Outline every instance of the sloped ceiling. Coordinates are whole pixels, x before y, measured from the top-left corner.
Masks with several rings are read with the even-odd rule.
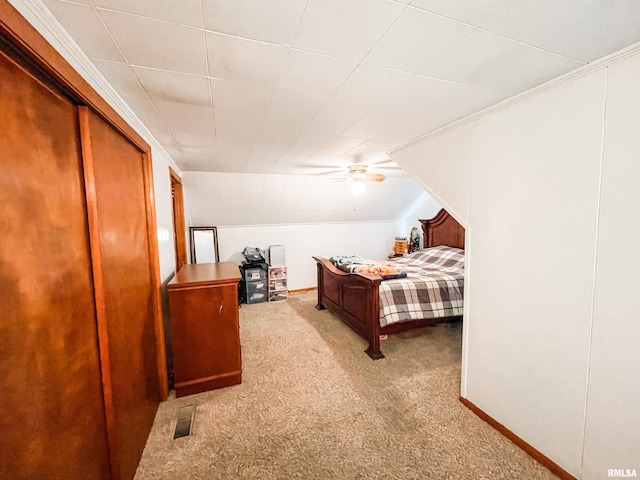
[[[373,170],[391,166],[387,152],[419,136],[588,63],[640,40],[640,2],[636,0],[155,0],[44,0],[45,5],[142,121],[183,171],[248,174],[329,176],[352,163],[368,163]],[[368,201],[387,202],[398,186],[387,180]],[[387,175],[402,177],[402,170],[385,169]]]
[[[344,183],[327,182],[324,177],[295,175],[257,174],[239,174],[204,172],[183,172],[183,183],[188,203],[188,215],[193,225],[234,225],[342,222],[405,218],[428,196],[414,179],[390,177],[383,184],[368,183],[364,192],[353,194]],[[238,221],[238,203],[243,205],[243,223]],[[383,192],[393,192],[387,196]]]

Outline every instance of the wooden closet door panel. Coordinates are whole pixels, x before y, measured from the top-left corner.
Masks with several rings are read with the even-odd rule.
[[[160,397],[159,392],[152,291],[143,164],[143,154],[116,131],[96,115],[87,111],[89,145],[84,145],[85,159],[90,154],[92,164],[99,242],[101,277],[108,346],[108,364],[103,374],[110,376],[112,406],[107,401],[108,417],[112,434],[112,452],[117,455],[114,469],[119,471],[118,478],[127,479],[133,478],[155,416]],[[83,129],[83,143],[87,132]]]
[[[0,52],[0,281],[0,433],[0,479],[94,479],[109,478],[109,465],[98,349],[79,136],[77,110],[73,104],[54,93]]]

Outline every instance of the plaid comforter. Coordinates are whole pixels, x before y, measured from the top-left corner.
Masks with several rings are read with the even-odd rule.
[[[406,278],[383,281],[379,287],[380,299],[380,325],[384,326],[403,321],[430,318],[436,318],[463,315],[464,250],[445,246],[439,246],[412,253],[406,257],[390,260],[408,274]]]

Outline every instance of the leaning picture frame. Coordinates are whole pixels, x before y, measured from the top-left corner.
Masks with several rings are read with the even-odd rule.
[[[217,227],[201,226],[189,228],[190,236],[190,243],[191,263],[214,263],[219,261],[219,252],[217,232]]]

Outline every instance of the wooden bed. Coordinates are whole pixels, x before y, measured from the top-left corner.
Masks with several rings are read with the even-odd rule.
[[[318,297],[317,310],[328,309],[341,319],[370,344],[365,351],[373,360],[385,358],[380,349],[380,336],[396,333],[453,320],[458,320],[462,317],[446,317],[415,320],[392,324],[384,327],[380,327],[380,304],[379,287],[382,281],[382,277],[366,274],[346,273],[336,268],[329,260],[322,257],[313,257],[317,263]],[[464,228],[442,208],[436,216],[428,220],[420,220],[423,230],[424,248],[444,245],[464,249]]]

